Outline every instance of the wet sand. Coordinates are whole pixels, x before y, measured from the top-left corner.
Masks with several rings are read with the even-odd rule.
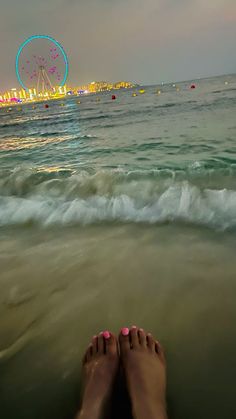
[[[149,226],[145,225],[105,225],[62,229],[40,230],[34,227],[2,230],[0,245],[0,392],[1,417],[5,419],[59,419],[72,417],[77,401],[80,387],[81,357],[91,336],[106,328],[118,333],[120,326],[137,324],[152,332],[163,344],[166,349],[168,365],[168,403],[171,419],[222,419],[236,416],[235,396],[236,346],[235,328],[236,314],[235,298],[236,286],[235,235],[181,225]]]

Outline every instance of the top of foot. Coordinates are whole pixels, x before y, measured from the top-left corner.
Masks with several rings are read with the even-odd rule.
[[[167,418],[165,402],[166,394],[166,364],[163,350],[159,342],[154,339],[150,333],[146,333],[143,329],[133,326],[131,329],[127,328],[123,328],[119,335],[120,355],[125,374],[128,390],[130,396],[134,419],[142,419],[147,417],[150,419],[162,419]]]
[[[107,411],[109,408],[109,404],[112,394],[112,389],[118,367],[119,360],[117,340],[115,336],[110,332],[106,331],[94,336],[85,353],[83,361],[84,388],[82,406],[80,413],[77,417],[79,419],[92,419],[102,419],[107,416]]]

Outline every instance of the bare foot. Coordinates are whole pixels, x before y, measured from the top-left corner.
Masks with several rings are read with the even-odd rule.
[[[114,383],[118,367],[119,360],[116,337],[108,331],[100,333],[98,336],[94,336],[85,354],[83,362],[84,382],[84,389],[81,409],[79,413],[76,417],[78,419],[103,419],[107,416],[107,412],[109,409],[109,404],[111,400],[113,383]]]
[[[166,399],[166,371],[164,353],[159,343],[153,339],[152,335],[146,332],[133,326],[131,329],[123,328],[120,333],[119,339],[121,355],[121,359],[126,378],[127,386],[131,401],[133,415],[134,419],[167,419],[166,406],[165,397]]]

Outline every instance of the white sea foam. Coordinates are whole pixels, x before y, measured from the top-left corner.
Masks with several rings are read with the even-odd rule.
[[[80,195],[77,190],[77,196],[72,198],[70,191],[59,194],[57,188],[53,188],[53,184],[59,182],[54,180],[45,189],[41,186],[36,193],[25,196],[0,196],[0,226],[15,225],[22,225],[28,223],[35,223],[41,226],[88,224],[103,222],[123,222],[146,223],[183,222],[223,229],[236,228],[236,191],[223,189],[223,190],[200,189],[186,181],[182,182],[163,183],[158,186],[151,182],[141,183],[134,181],[130,183],[118,184],[115,188],[110,185],[104,193],[104,186],[99,189],[99,186],[89,193],[82,190]]]

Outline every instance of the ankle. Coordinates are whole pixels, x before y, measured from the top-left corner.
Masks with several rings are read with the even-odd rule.
[[[75,419],[92,419],[90,418],[97,419],[103,419],[104,417],[103,413],[105,409],[106,404],[105,400],[103,401],[95,398],[89,402],[83,402],[80,410]]]
[[[150,402],[146,403],[144,399],[140,398],[140,400],[136,402],[132,402],[132,411],[134,419],[141,419],[145,418],[152,419],[168,419],[167,415],[166,404],[165,402],[161,402],[151,403]]]
[[[94,406],[85,407],[87,406],[82,407],[81,409],[75,418],[76,419],[88,419],[92,418],[96,419],[100,419],[100,409],[96,406],[92,405]]]

